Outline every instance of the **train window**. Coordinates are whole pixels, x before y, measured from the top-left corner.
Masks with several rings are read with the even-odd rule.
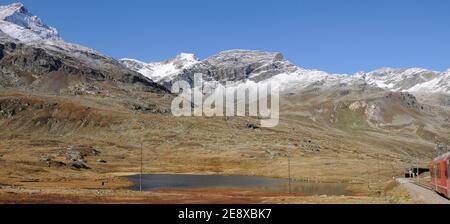
[[[438,164],[436,171],[436,178],[441,179],[442,177],[441,168]]]

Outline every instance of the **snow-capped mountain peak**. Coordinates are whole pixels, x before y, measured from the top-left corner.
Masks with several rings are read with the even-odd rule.
[[[120,62],[129,68],[140,73],[145,76],[157,82],[160,82],[165,80],[169,80],[178,75],[184,70],[198,63],[199,61],[194,54],[185,53],[181,53],[173,59],[168,60],[161,62],[144,63],[144,62],[138,60],[125,58],[120,60]]]
[[[23,42],[48,41],[60,40],[61,39],[56,29],[52,27],[48,26],[43,23],[41,19],[33,15],[27,10],[23,4],[19,3],[15,3],[8,5],[4,6],[0,6],[0,29],[5,33],[10,36]]]
[[[177,55],[175,59],[176,61],[185,63],[186,66],[188,66],[198,62],[199,61],[197,57],[193,54],[187,53],[182,53],[178,55]]]
[[[14,4],[0,6],[0,18],[3,20],[7,17],[17,13],[21,13],[24,14],[28,13],[27,9],[25,7],[22,3],[12,3]]]

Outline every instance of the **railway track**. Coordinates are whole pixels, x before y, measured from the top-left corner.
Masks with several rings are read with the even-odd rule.
[[[415,181],[413,181],[409,182],[418,186],[429,190],[434,191],[434,188],[430,185],[422,183]]]
[[[428,191],[427,194],[430,198],[431,195],[434,199],[435,198],[433,201],[440,204],[444,203],[445,204],[449,204],[450,202],[450,200],[442,195],[436,192],[434,188],[429,184],[418,182],[414,180],[410,180],[409,183],[423,189],[423,190]],[[421,196],[424,196],[423,192]],[[439,200],[436,199],[439,198]],[[432,193],[434,194],[429,194]]]

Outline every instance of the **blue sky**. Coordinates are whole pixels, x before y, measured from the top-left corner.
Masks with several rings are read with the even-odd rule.
[[[64,39],[90,47],[117,58],[128,57],[150,62],[171,58],[181,52],[195,53],[199,58],[204,58],[223,50],[234,49],[252,49],[282,52],[287,59],[302,67],[337,73],[353,73],[359,71],[367,71],[382,67],[421,67],[436,70],[447,70],[450,66],[450,1],[446,0],[275,0],[270,1],[258,0],[129,0],[67,0],[63,1],[49,0],[21,0],[30,11],[44,20],[48,24],[57,28]],[[16,2],[8,0],[0,0],[2,4]]]

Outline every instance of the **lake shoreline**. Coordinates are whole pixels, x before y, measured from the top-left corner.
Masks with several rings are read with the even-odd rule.
[[[261,191],[266,192],[280,192],[278,193],[288,192],[311,196],[318,195],[328,195],[341,196],[339,195],[351,196],[352,194],[348,189],[349,184],[337,183],[324,183],[308,182],[296,180],[291,180],[289,184],[289,179],[285,178],[276,178],[240,175],[196,174],[170,174],[142,174],[142,191],[153,192],[160,190],[182,190],[205,189],[223,189],[253,191],[257,192]],[[130,182],[134,183],[130,189],[136,191],[140,190],[140,174],[133,174],[135,175],[123,176],[123,178],[127,178]]]

